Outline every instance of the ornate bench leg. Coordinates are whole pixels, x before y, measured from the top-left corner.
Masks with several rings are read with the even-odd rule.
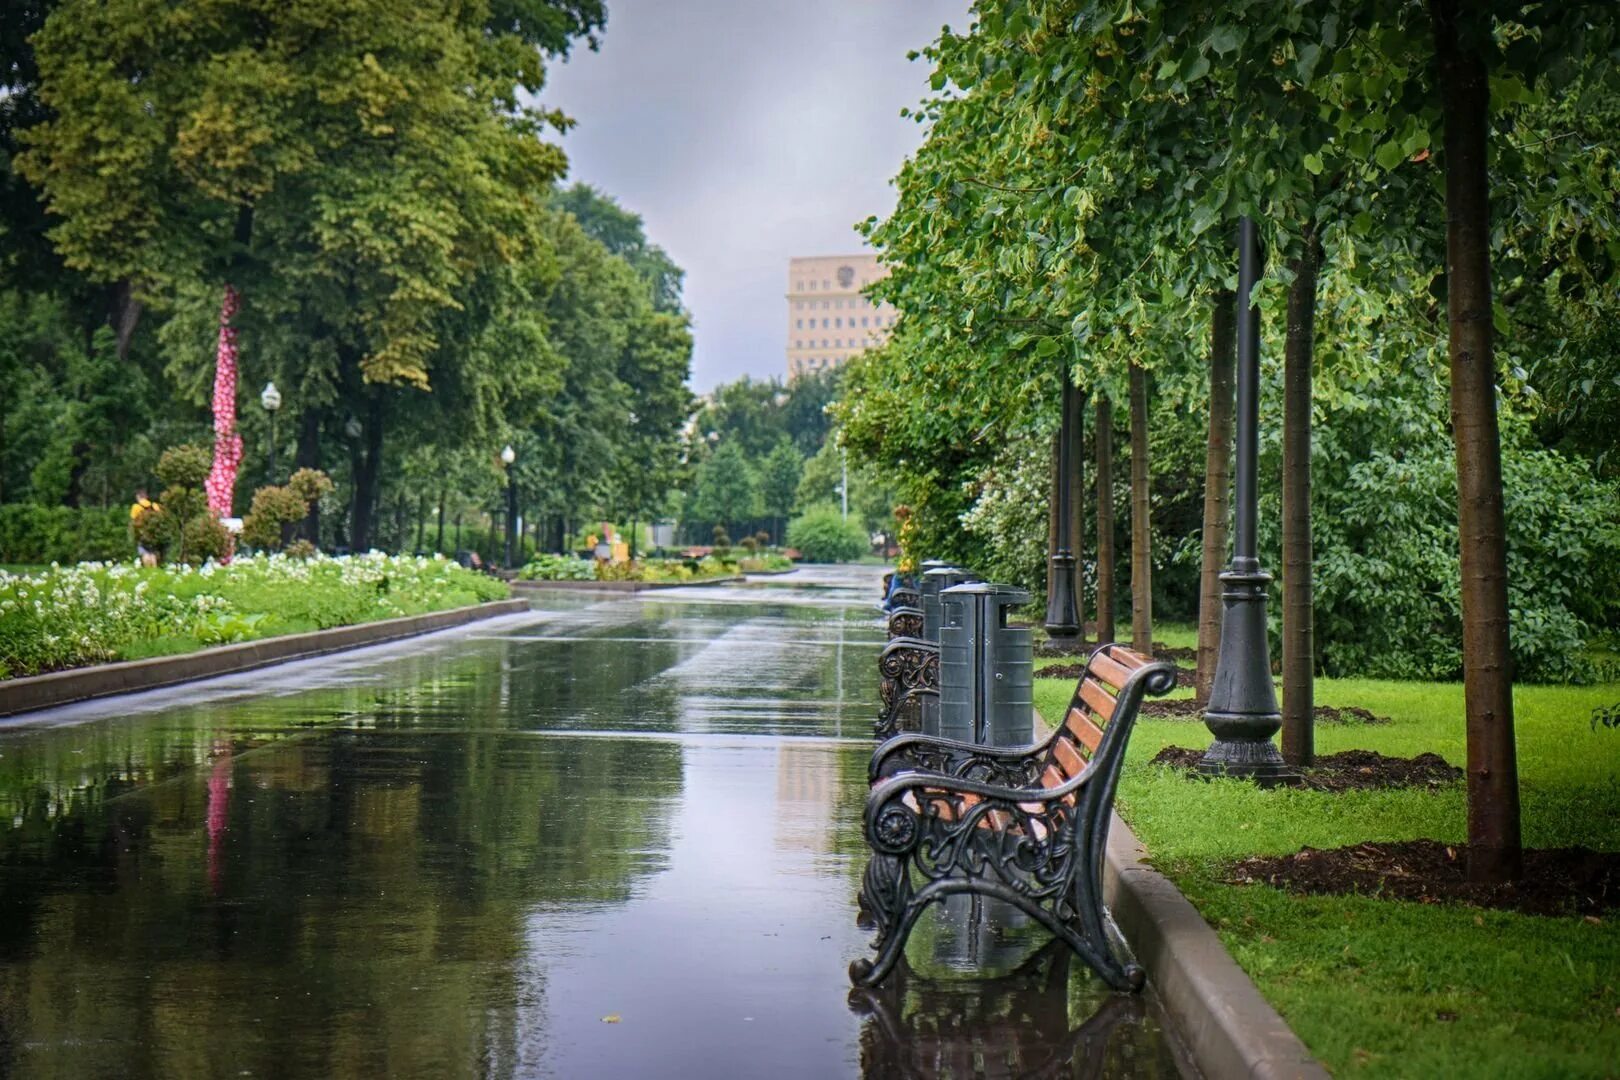
[[[911,925],[918,912],[912,910],[912,889],[909,870],[909,855],[895,855],[876,852],[869,858],[860,894],[858,925],[877,929],[877,936],[873,947],[879,952],[876,961],[863,957],[851,962],[849,969],[851,981],[858,986],[875,987],[890,971],[902,952]]]

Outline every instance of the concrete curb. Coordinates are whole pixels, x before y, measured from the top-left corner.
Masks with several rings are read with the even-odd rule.
[[[1180,1036],[1204,1075],[1214,1080],[1230,1077],[1326,1079],[1330,1076],[1232,958],[1210,926],[1170,880],[1147,865],[1145,849],[1116,813],[1112,818],[1104,865],[1104,901]]]
[[[508,583],[520,591],[562,590],[607,593],[629,593],[677,588],[692,588],[746,582],[746,577],[739,575],[698,581],[670,582],[614,581],[534,581],[514,580]]]
[[[453,609],[217,647],[181,655],[99,665],[0,682],[0,717],[106,696],[156,688],[411,637],[501,615],[531,610],[529,600],[509,599]]]

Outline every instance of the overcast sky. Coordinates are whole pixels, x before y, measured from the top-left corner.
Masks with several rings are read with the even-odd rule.
[[[685,299],[696,323],[692,386],[700,393],[745,374],[784,376],[786,263],[791,256],[849,253],[863,249],[851,225],[870,214],[885,215],[893,206],[892,176],[921,139],[921,127],[898,114],[927,93],[928,66],[905,55],[931,42],[945,23],[964,30],[969,0],[609,0],[609,20],[599,53],[583,49],[552,69],[541,101],[571,115],[579,125],[561,140],[571,162],[570,179],[591,183],[644,217],[648,234],[686,270]]]

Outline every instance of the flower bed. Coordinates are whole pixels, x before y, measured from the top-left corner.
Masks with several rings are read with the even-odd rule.
[[[197,569],[178,564],[146,569],[133,563],[82,563],[18,576],[0,571],[0,679],[106,662],[186,652],[204,647],[447,609],[506,597],[506,585],[444,559],[372,554],[301,559],[275,555],[239,558],[227,566],[208,563]]]

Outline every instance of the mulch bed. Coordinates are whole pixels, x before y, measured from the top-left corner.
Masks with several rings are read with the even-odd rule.
[[[1462,780],[1463,770],[1448,763],[1437,754],[1424,753],[1412,758],[1390,757],[1370,750],[1349,750],[1317,757],[1315,766],[1305,771],[1299,786],[1307,789],[1331,792],[1419,787],[1440,788]],[[1192,774],[1203,753],[1199,750],[1171,746],[1161,750],[1150,763],[1166,765]]]
[[[1582,915],[1595,922],[1603,912],[1620,908],[1620,852],[1598,852],[1583,847],[1525,850],[1522,879],[1506,885],[1482,885],[1466,881],[1466,849],[1429,839],[1402,842],[1368,843],[1328,850],[1307,848],[1287,856],[1254,856],[1234,864],[1227,881],[1233,884],[1266,883],[1289,892],[1318,895],[1362,894],[1428,903],[1448,901],[1542,915]]]
[[[1379,725],[1391,723],[1390,719],[1360,707],[1348,707],[1316,706],[1316,723],[1335,725]],[[1144,701],[1141,707],[1141,715],[1145,717],[1200,719],[1203,709],[1190,699],[1158,700]],[[1184,674],[1184,669],[1178,669],[1178,686],[1190,686],[1192,680],[1182,681],[1180,676]],[[1048,677],[1045,670],[1036,674],[1041,677]],[[1075,678],[1080,673],[1077,668]]]

